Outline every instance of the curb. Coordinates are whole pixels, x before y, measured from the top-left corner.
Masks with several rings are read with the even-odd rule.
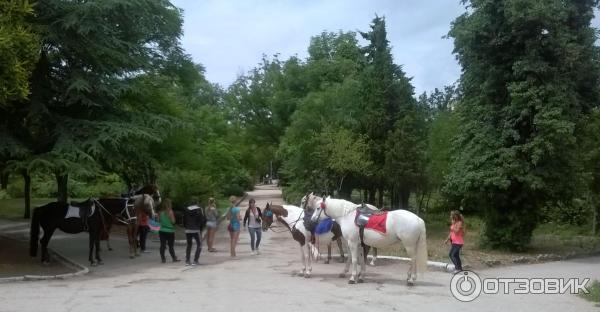
[[[427,265],[428,269],[431,269],[437,271],[450,272],[452,271],[456,268],[453,264],[441,262],[431,261],[427,261]],[[404,262],[410,262],[411,260],[410,258],[394,256],[377,256],[377,259],[381,259],[396,260]],[[368,258],[373,258],[373,256],[368,254]]]
[[[427,268],[435,271],[450,272],[454,270],[455,268],[453,264],[441,262],[431,261],[427,261]],[[382,256],[377,256],[377,259],[398,260],[396,261],[406,262],[410,262],[411,260],[410,258],[394,256],[390,256],[380,255]],[[373,256],[369,254],[367,258],[372,260]],[[341,255],[337,254],[332,254],[332,257],[335,256],[339,257]]]
[[[47,250],[64,265],[70,268],[77,270],[77,272],[54,275],[26,275],[10,277],[0,278],[0,284],[5,283],[24,281],[31,281],[52,280],[57,279],[62,280],[85,275],[85,274],[89,273],[89,268],[76,262],[57,252],[51,249]],[[8,239],[14,239],[9,237],[2,235],[1,236]]]

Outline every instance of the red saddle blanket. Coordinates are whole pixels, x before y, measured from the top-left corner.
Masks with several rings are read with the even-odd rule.
[[[377,231],[384,234],[386,233],[386,230],[387,212],[386,212],[379,214],[375,214],[371,216],[370,217],[366,225],[365,226],[366,229],[369,229]]]

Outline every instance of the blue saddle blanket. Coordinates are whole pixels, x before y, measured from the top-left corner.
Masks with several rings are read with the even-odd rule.
[[[330,232],[332,228],[333,224],[334,221],[330,218],[327,218],[323,220],[316,226],[315,233],[318,235],[324,234]]]

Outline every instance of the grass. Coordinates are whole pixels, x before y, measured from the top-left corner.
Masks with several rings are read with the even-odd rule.
[[[595,302],[597,307],[600,307],[600,281],[596,280],[590,285],[589,283],[588,286],[589,294],[581,293],[579,295],[584,298],[590,301]]]
[[[15,198],[13,199],[4,199],[0,200],[0,218],[15,220],[23,219],[24,213],[24,198]],[[37,207],[56,200],[55,198],[31,198],[31,208]]]

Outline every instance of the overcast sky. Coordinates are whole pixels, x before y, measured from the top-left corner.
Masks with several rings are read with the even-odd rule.
[[[184,35],[182,39],[183,46],[196,62],[205,65],[207,79],[227,87],[241,74],[255,67],[260,61],[263,54],[270,56],[279,53],[282,60],[294,55],[305,59],[310,38],[324,31],[368,31],[371,20],[377,15],[385,16],[388,34],[395,63],[403,66],[404,71],[411,77],[417,94],[454,83],[460,77],[460,68],[452,52],[453,40],[441,38],[449,32],[450,22],[465,11],[459,0],[293,0],[171,0],[174,4],[184,10]]]

